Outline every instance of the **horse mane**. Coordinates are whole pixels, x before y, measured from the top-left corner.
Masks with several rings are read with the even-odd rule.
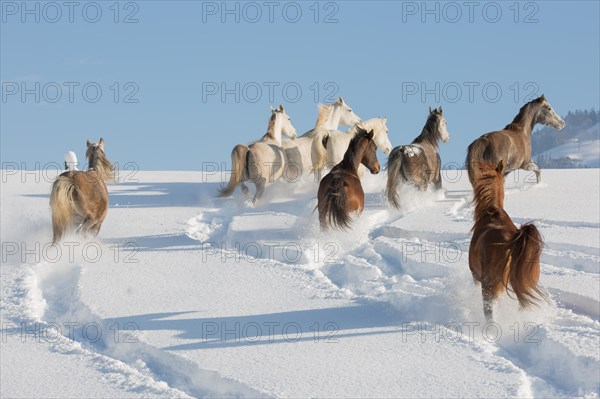
[[[264,139],[267,137],[274,139],[274,130],[276,118],[276,115],[277,111],[273,112],[269,119],[267,131],[263,137],[261,138]]]
[[[411,144],[418,144],[426,142],[437,148],[438,146],[438,141],[440,138],[436,128],[436,124],[438,123],[438,116],[442,115],[441,111],[438,111],[438,109],[434,109],[430,114],[426,122],[420,135],[415,138]]]
[[[327,105],[319,104],[319,110],[316,122],[315,124],[315,128],[322,127],[328,119],[329,118],[334,107],[331,105]]]
[[[501,204],[497,203],[497,189],[503,189],[503,181],[493,164],[488,162],[479,162],[479,169],[481,174],[478,179],[474,182],[474,196],[475,208],[474,217],[475,221],[479,220],[490,212],[490,210],[501,208]]]
[[[362,127],[355,124],[357,131],[353,138],[351,139],[347,150],[341,163],[343,167],[352,169],[354,166],[354,160],[357,154],[360,141],[365,138],[372,141],[368,136],[368,131]]]
[[[518,130],[523,128],[523,123],[533,108],[534,105],[539,105],[544,101],[544,97],[542,96],[529,102],[525,104],[520,108],[519,113],[515,117],[511,123],[505,126],[504,130]]]
[[[114,180],[115,176],[115,169],[113,164],[108,160],[104,151],[97,145],[91,145],[86,151],[86,156],[89,165],[88,169],[96,171],[104,181],[110,180]]]

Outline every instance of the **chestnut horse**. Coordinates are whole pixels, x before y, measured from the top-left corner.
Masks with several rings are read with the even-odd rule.
[[[503,159],[505,163],[505,175],[517,169],[522,169],[535,172],[537,183],[539,183],[541,170],[531,159],[531,134],[535,125],[539,123],[561,130],[565,125],[565,121],[560,118],[542,95],[523,106],[511,124],[507,125],[503,130],[486,133],[471,143],[468,148],[466,163],[469,179],[472,185],[477,179],[478,163],[484,161],[496,164]]]
[[[108,208],[108,193],[105,182],[107,180],[114,180],[114,166],[107,160],[104,150],[104,141],[102,137],[98,143],[91,143],[88,139],[86,154],[89,167],[87,171],[70,170],[59,175],[53,184],[50,199],[53,229],[53,243],[57,243],[67,231],[72,229],[79,223],[76,232],[82,231],[85,236],[90,232],[93,236],[97,235],[107,214]]]
[[[480,162],[474,187],[474,200],[475,204],[473,234],[469,251],[469,264],[474,280],[481,283],[484,313],[488,322],[493,319],[492,307],[494,301],[505,289],[515,293],[520,306],[527,308],[536,303],[540,298],[547,299],[546,295],[537,286],[540,274],[540,258],[543,246],[542,237],[534,224],[528,223],[517,228],[503,208],[504,196],[504,176],[506,171],[502,160],[495,166],[490,163]]]
[[[380,165],[376,155],[377,146],[373,140],[374,132],[360,129],[352,139],[342,161],[332,168],[330,172],[321,180],[318,191],[318,207],[320,225],[322,230],[332,227],[346,229],[350,226],[352,212],[361,212],[364,208],[364,193],[358,173],[358,168],[361,163],[373,174],[377,174],[380,170]]]

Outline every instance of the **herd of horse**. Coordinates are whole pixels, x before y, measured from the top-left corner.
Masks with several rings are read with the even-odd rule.
[[[317,201],[320,227],[324,230],[332,228],[347,229],[364,208],[364,192],[360,181],[366,168],[372,174],[378,174],[381,168],[376,152],[378,148],[388,155],[386,196],[391,206],[401,208],[398,193],[407,184],[424,191],[432,185],[436,189],[442,188],[439,142],[447,142],[450,137],[442,108],[431,109],[421,133],[409,144],[393,148],[389,140],[386,118],[360,119],[340,96],[333,104],[320,105],[315,127],[299,137],[283,105],[271,110],[267,131],[260,139],[249,145],[237,144],[231,152],[232,168],[229,182],[219,190],[219,197],[229,197],[239,184],[244,194],[250,194],[247,182],[255,184],[254,204],[261,199],[267,185],[281,179],[292,183],[312,174],[319,182]],[[531,159],[531,134],[535,124],[543,124],[561,130],[565,124],[542,95],[523,106],[513,121],[502,130],[486,133],[471,143],[467,151],[466,165],[473,190],[474,214],[473,234],[469,251],[469,265],[474,281],[481,284],[484,313],[488,320],[493,320],[492,304],[502,292],[509,290],[515,293],[520,306],[527,307],[548,296],[538,287],[543,239],[534,224],[528,223],[517,228],[504,209],[504,176],[518,168],[535,172],[538,183],[540,179],[540,169]],[[53,185],[50,197],[54,243],[58,243],[66,232],[72,230],[88,235],[97,236],[108,210],[108,193],[105,182],[114,179],[114,169],[104,153],[104,139],[96,143],[87,142],[86,158],[89,166],[86,172],[70,169],[58,177]],[[336,130],[341,126],[351,126],[347,132]]]

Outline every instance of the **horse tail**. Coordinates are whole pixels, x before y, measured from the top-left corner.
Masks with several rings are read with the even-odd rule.
[[[60,176],[54,181],[50,197],[50,204],[53,229],[53,243],[58,243],[64,234],[73,224],[74,204],[73,193],[76,188],[75,184],[72,178],[67,176]]]
[[[533,223],[528,223],[523,225],[517,230],[508,244],[510,253],[509,275],[508,277],[512,290],[516,295],[521,307],[529,308],[541,298],[547,300],[547,295],[540,290],[537,286],[537,281],[539,277],[540,261],[543,245],[543,240],[538,230]]]
[[[238,144],[234,148],[231,153],[232,167],[232,171],[230,179],[227,185],[219,189],[218,197],[225,197],[231,195],[240,181],[242,181],[244,171],[246,167],[246,160],[249,147],[245,145]]]
[[[327,144],[329,137],[329,130],[324,128],[315,128],[313,132],[311,148],[311,156],[313,163],[311,172],[313,173],[324,169],[327,159]]]
[[[402,166],[403,154],[403,150],[404,146],[400,146],[393,149],[388,158],[386,169],[388,174],[386,188],[386,195],[390,204],[398,209],[400,206],[397,189],[399,183]]]
[[[487,137],[483,136],[474,141],[469,145],[465,162],[468,173],[468,176],[472,186],[478,178],[479,166],[479,162],[484,161],[486,151],[489,145],[489,141]]]
[[[343,175],[339,174],[333,174],[329,190],[325,195],[322,204],[319,197],[319,203],[317,206],[319,209],[319,218],[322,230],[330,226],[337,227],[345,230],[349,228],[352,221],[350,214],[346,211],[346,201],[345,184]]]

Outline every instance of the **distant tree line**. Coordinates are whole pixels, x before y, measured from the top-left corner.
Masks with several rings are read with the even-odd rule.
[[[552,158],[548,155],[539,155],[543,152],[570,142],[580,142],[594,140],[600,140],[600,129],[597,125],[600,119],[600,112],[593,108],[589,110],[583,110],[569,111],[564,118],[566,125],[561,131],[548,127],[544,127],[532,134],[532,154],[535,158],[535,162],[541,167],[550,168],[573,168],[584,167],[581,161],[567,157],[557,158]],[[596,125],[597,129],[589,129]]]

